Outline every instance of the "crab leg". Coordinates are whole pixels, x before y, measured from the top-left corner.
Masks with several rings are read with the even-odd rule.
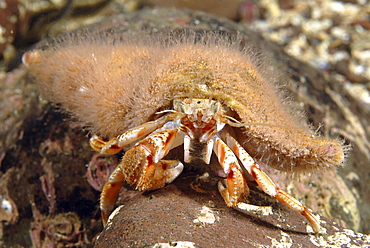
[[[184,138],[184,161],[185,163],[189,163],[191,161],[190,154],[191,138],[187,135],[185,135]]]
[[[168,129],[152,134],[146,138],[139,142],[125,153],[120,164],[116,168],[110,176],[101,193],[100,205],[103,223],[105,226],[109,215],[112,210],[120,189],[125,180],[132,186],[141,191],[154,190],[162,187],[166,184],[170,183],[183,171],[183,164],[176,160],[161,160],[173,148],[179,145],[183,142],[184,135],[176,129]]]
[[[207,164],[209,164],[211,159],[212,152],[214,144],[214,139],[209,139],[206,144],[206,153],[204,157],[204,162]]]
[[[295,211],[302,214],[310,223],[315,233],[320,233],[320,225],[317,219],[305,206],[292,196],[286,192],[276,186],[272,181],[263,171],[256,167],[252,165],[252,174],[258,184],[263,191],[281,202]]]
[[[93,135],[90,139],[90,145],[94,150],[103,154],[109,154],[107,155],[115,154],[119,152],[126,146],[146,136],[150,133],[162,126],[163,126],[167,118],[161,118],[157,120],[145,123],[139,126],[129,130],[118,136],[108,141],[103,140],[97,135]]]
[[[227,144],[233,151],[240,160],[245,168],[248,172],[252,176],[259,186],[264,192],[278,200],[295,211],[302,214],[309,222],[313,228],[314,232],[319,233],[320,229],[320,225],[317,219],[305,206],[292,196],[283,190],[276,186],[266,173],[261,170],[258,165],[248,153],[244,149],[230,134],[226,133],[225,136]]]
[[[254,166],[259,167],[259,166],[254,160],[246,151],[228,132],[224,131],[222,134],[223,135],[227,145],[239,159],[246,170],[247,170],[248,174],[246,174],[247,179],[254,182],[254,178],[250,175],[252,175],[251,167]]]
[[[102,190],[100,197],[100,206],[102,221],[104,226],[106,225],[109,215],[112,211],[120,190],[125,180],[125,177],[121,167],[120,163],[111,174],[108,180],[105,184]]]
[[[247,197],[249,193],[249,189],[247,185],[246,180],[240,167],[237,158],[231,150],[217,135],[214,139],[214,151],[219,160],[219,162],[224,171],[227,175],[227,179],[219,182],[218,188],[228,207],[236,206],[237,203],[243,201]]]

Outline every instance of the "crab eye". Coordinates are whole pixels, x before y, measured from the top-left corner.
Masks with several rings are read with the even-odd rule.
[[[209,106],[208,114],[213,114],[215,113],[219,111],[217,110],[219,110],[221,106],[220,102],[216,101],[214,101],[213,103],[212,101],[210,108]]]
[[[177,111],[184,113],[186,113],[186,104],[183,102],[185,101],[177,100],[175,101],[174,102],[174,109]]]

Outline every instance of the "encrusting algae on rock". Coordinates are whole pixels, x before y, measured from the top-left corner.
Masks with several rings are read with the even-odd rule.
[[[46,96],[88,127],[94,135],[90,141],[91,147],[103,154],[115,154],[124,149],[126,153],[104,187],[101,198],[101,206],[104,223],[113,208],[120,186],[126,181],[136,188],[143,191],[157,189],[174,180],[181,172],[184,166],[179,160],[188,163],[198,157],[208,165],[213,151],[217,157],[220,165],[220,173],[225,179],[219,182],[219,190],[228,206],[235,206],[249,195],[247,183],[254,181],[267,193],[306,217],[317,233],[320,228],[319,222],[313,214],[294,198],[276,186],[260,168],[259,164],[265,164],[281,171],[294,172],[319,172],[335,168],[344,163],[347,149],[341,141],[322,138],[301,123],[290,112],[288,104],[280,99],[279,84],[266,65],[261,65],[261,61],[248,49],[242,49],[238,38],[232,38],[213,33],[195,33],[173,34],[161,37],[157,34],[100,34],[85,31],[63,36],[48,46],[26,53],[22,59]],[[171,149],[184,144],[184,159],[164,160]],[[111,138],[108,143],[99,137]]]

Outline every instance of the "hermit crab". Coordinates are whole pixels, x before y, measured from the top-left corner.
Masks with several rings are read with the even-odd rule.
[[[123,150],[124,154],[120,163],[110,176],[102,191],[100,201],[103,222],[105,225],[121,187],[125,181],[140,191],[158,189],[173,181],[194,158],[203,160],[198,166],[216,166],[223,177],[218,184],[219,192],[229,207],[234,207],[249,195],[248,183],[252,182],[257,184],[263,191],[304,216],[318,233],[320,229],[319,220],[302,204],[286,192],[276,186],[261,169],[260,164],[266,164],[278,170],[292,173],[331,169],[342,164],[346,156],[341,141],[322,138],[297,120],[290,112],[289,105],[280,98],[279,81],[248,49],[243,49],[238,38],[225,37],[221,34],[186,32],[182,34],[159,35],[142,33],[136,34],[101,34],[81,32],[63,36],[50,45],[24,54],[23,60],[47,97],[56,103],[89,128],[94,135],[90,140],[91,147],[102,154],[115,154]],[[171,152],[179,147],[184,152],[170,156]],[[111,139],[104,142],[103,137]]]

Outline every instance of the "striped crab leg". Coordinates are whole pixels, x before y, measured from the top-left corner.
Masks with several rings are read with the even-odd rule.
[[[108,141],[104,141],[97,135],[93,135],[90,139],[90,145],[93,149],[101,154],[105,154],[109,155],[118,153],[126,146],[131,144],[138,140],[143,138],[164,125],[168,117],[166,116],[161,118],[160,118],[155,121],[151,121],[143,124],[137,127],[130,129],[122,134]]]
[[[102,216],[103,224],[106,225],[109,215],[113,208],[120,189],[125,181],[138,190],[143,191],[158,189],[171,182],[183,171],[183,164],[176,160],[161,160],[173,148],[183,143],[184,135],[177,129],[167,129],[152,134],[140,141],[133,147],[127,151],[123,157],[121,162],[112,173],[103,188],[100,200],[100,207]]]
[[[278,200],[295,211],[301,214],[308,220],[312,227],[315,233],[320,233],[320,226],[319,221],[305,206],[292,196],[286,192],[275,185],[268,175],[261,170],[258,165],[253,159],[245,150],[229,133],[225,132],[225,139],[227,144],[234,153],[239,159],[249,174],[253,176],[258,185],[264,192]]]
[[[240,166],[237,158],[229,147],[218,136],[214,136],[214,145],[213,149],[225,174],[227,175],[227,178],[219,182],[218,187],[219,191],[226,203],[228,207],[233,207],[237,205],[237,203],[243,201],[249,194],[249,189],[247,183]]]

